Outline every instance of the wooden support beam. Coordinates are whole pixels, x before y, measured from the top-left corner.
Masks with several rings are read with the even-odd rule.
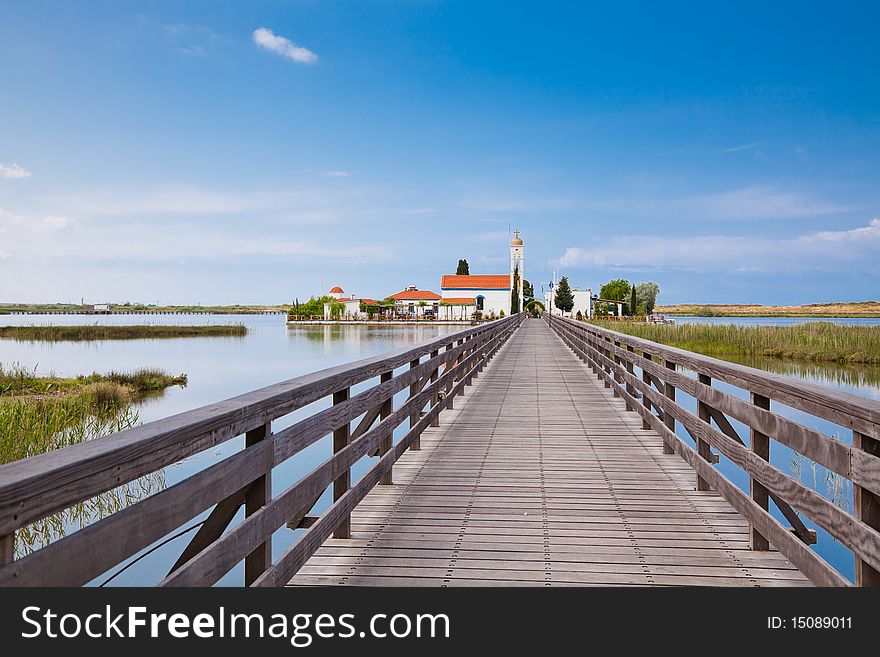
[[[410,385],[409,392],[410,399],[411,398],[419,394],[427,381],[428,376],[425,379],[416,381]],[[419,421],[421,409],[417,409],[409,416],[409,425],[410,429],[414,428]],[[420,437],[416,437],[413,441],[411,448],[414,452],[420,450]],[[414,369],[419,366],[420,361],[418,358],[410,362],[410,369]]]
[[[380,414],[381,421],[390,416],[393,411],[393,397],[390,397],[381,405]],[[382,440],[381,444],[380,457],[390,451],[393,445],[393,433],[389,433],[389,435]],[[391,467],[381,477],[379,484],[384,485],[393,485],[393,472]],[[380,377],[380,382],[385,383],[393,378],[393,371],[383,373]]]
[[[439,377],[439,368],[436,368],[431,371],[430,378],[430,383],[435,383]],[[430,426],[435,427],[439,427],[439,413],[431,417]],[[431,406],[436,406],[439,402],[439,394],[434,392],[431,402]],[[430,353],[431,360],[440,354],[438,350],[435,350]]]
[[[675,419],[671,413],[665,413],[664,415],[663,422],[672,433],[675,433]],[[666,382],[665,385],[664,393],[667,398],[674,401],[676,396],[676,389],[670,382]],[[663,454],[674,454],[674,448],[664,440],[663,443]],[[675,363],[671,362],[667,360],[665,363],[667,369],[675,371],[676,367]]]
[[[880,532],[880,496],[861,486],[854,485],[854,507],[856,518]],[[856,556],[855,569],[855,580],[857,586],[866,587],[880,587],[880,571]],[[880,440],[857,432],[853,432],[853,447],[871,455],[880,457]]]
[[[211,512],[170,570],[169,574],[180,567],[222,535],[244,502],[252,485],[248,485],[218,503]]]
[[[351,477],[350,468],[346,468],[333,482],[333,500],[335,504],[349,489],[351,484]],[[350,424],[346,423],[333,432],[333,452],[336,453],[346,448],[350,441]],[[350,538],[350,516],[345,516],[336,527],[333,533],[334,538]],[[333,405],[341,404],[350,398],[350,388],[345,388],[333,394]]]
[[[245,559],[245,586],[250,586],[272,565],[272,536],[267,536],[264,542],[258,545]],[[244,499],[245,509],[245,518],[255,513],[264,507],[271,498],[271,469],[254,481],[249,487]],[[250,447],[260,442],[268,439],[271,435],[271,421],[246,433],[245,438],[245,448]]]
[[[750,429],[750,450],[761,458],[769,462],[770,458],[770,437],[753,429]],[[750,475],[750,494],[756,504],[766,511],[769,511],[769,497],[767,488]],[[769,541],[752,525],[750,531],[750,546],[753,551],[769,551]],[[770,410],[770,398],[751,392],[751,400],[754,405],[765,410]]]
[[[712,452],[709,443],[704,440],[699,436],[695,436],[696,448],[698,455],[706,461],[711,463]],[[706,423],[711,423],[711,410],[709,406],[702,402],[698,401],[697,407],[698,413],[698,417]],[[708,482],[698,474],[696,476],[696,489],[699,491],[706,491],[710,490],[710,486]],[[711,377],[699,373],[698,378],[699,382],[707,385],[711,385]]]
[[[14,551],[15,537],[13,533],[0,537],[0,566],[11,563],[14,559]]]
[[[650,374],[643,369],[642,372],[642,381],[651,386]],[[651,405],[648,399],[647,395],[643,395],[642,398],[643,405],[650,411]],[[642,420],[642,430],[651,430],[651,425],[644,417]],[[643,352],[643,357],[647,360],[652,360],[651,353]]]

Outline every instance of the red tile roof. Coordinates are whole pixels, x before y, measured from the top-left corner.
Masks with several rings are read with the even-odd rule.
[[[441,303],[448,305],[476,305],[476,298],[459,297],[453,298],[449,298],[444,298]]]
[[[510,275],[443,275],[441,278],[441,289],[510,289]]]
[[[395,300],[423,300],[440,301],[441,296],[431,291],[409,290],[404,290],[388,297]]]
[[[334,286],[333,288],[329,290],[329,293],[333,294],[334,293],[344,293],[344,291],[341,287],[337,286]]]

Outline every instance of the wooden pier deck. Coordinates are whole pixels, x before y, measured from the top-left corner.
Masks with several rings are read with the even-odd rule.
[[[677,454],[663,454],[661,437],[652,429],[643,429],[640,415],[626,411],[624,399],[616,397],[543,321],[531,319],[521,325],[452,410],[443,412],[440,426],[421,433],[421,451],[407,450],[393,466],[394,485],[376,485],[352,512],[351,538],[326,540],[292,579],[292,585],[421,586],[507,586],[638,585],[778,586],[810,585],[809,580],[778,552],[749,550],[749,523],[716,491],[696,491],[694,469]]]

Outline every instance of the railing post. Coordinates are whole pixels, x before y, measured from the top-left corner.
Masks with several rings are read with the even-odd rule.
[[[444,395],[445,407],[447,409],[454,409],[454,404],[452,395],[450,394],[454,381],[454,375],[450,375],[445,387]],[[451,359],[446,362],[446,373],[450,372],[453,368],[454,363]],[[446,352],[451,351],[456,344],[453,342],[446,346]]]
[[[880,496],[854,483],[854,511],[857,518],[874,529],[880,531]],[[857,586],[866,587],[875,587],[880,586],[880,571],[856,556],[855,569],[855,582]],[[880,440],[871,437],[857,432],[853,432],[853,447],[874,456],[880,457]]]
[[[710,444],[704,440],[698,437],[696,441],[696,446],[698,454],[702,459],[711,464],[711,453]],[[698,415],[699,419],[709,424],[711,423],[711,413],[708,405],[699,400],[697,404]],[[708,482],[698,475],[696,476],[696,490],[701,491],[709,491],[710,487]],[[708,386],[711,385],[711,377],[704,374],[698,374],[698,382]]]
[[[643,368],[642,375],[642,380],[646,385],[646,389],[649,389],[651,385],[651,381],[648,373]],[[649,413],[651,412],[651,406],[647,394],[643,393],[642,396],[642,403]],[[642,423],[642,430],[648,430],[652,427],[649,422],[643,418]],[[652,358],[651,353],[643,352],[643,357],[650,362]]]
[[[636,388],[631,383],[627,382],[626,386],[626,390],[629,395],[635,397],[636,392]],[[629,374],[634,376],[634,367],[632,363],[628,359],[625,363],[626,369]],[[631,353],[634,353],[634,349],[631,345],[626,345],[626,350]],[[629,412],[634,410],[629,401],[627,401],[627,405],[626,407]]]
[[[664,381],[664,395],[673,402],[676,397],[676,390],[672,383]],[[665,411],[663,420],[665,425],[673,433],[675,433],[675,420],[671,412]],[[675,449],[663,439],[662,449],[664,454],[673,454]],[[674,372],[676,368],[676,364],[668,361],[668,359],[665,363],[666,368]]]
[[[350,468],[347,468],[333,483],[333,502],[337,501],[349,490],[351,481]],[[339,452],[349,444],[350,434],[350,423],[344,425],[333,432],[333,453]],[[333,534],[333,538],[350,538],[350,516],[346,516],[338,525]],[[346,388],[333,394],[333,405],[341,404],[350,398],[350,389]]]
[[[419,421],[421,416],[421,411],[423,407],[419,407],[410,415],[409,420],[410,429],[414,428]],[[418,378],[410,385],[409,392],[411,397],[421,394],[420,381]],[[414,451],[420,450],[420,436],[417,436],[412,443],[410,449]],[[420,360],[419,358],[410,361],[410,370],[414,369],[419,366]]]
[[[620,368],[621,364],[621,358],[615,353],[617,352],[612,351],[612,359]],[[621,376],[616,369],[614,372],[614,381],[619,384],[623,381]],[[618,391],[616,387],[613,392],[613,397],[620,397],[620,393]],[[613,345],[619,348],[620,346],[620,342],[616,340],[613,343]]]
[[[271,535],[245,558],[245,586],[250,586],[269,568],[272,562],[272,540]],[[271,470],[268,470],[265,474],[255,480],[251,485],[245,497],[245,518],[253,514],[266,505],[271,496]],[[271,434],[271,423],[267,423],[246,433],[245,440],[245,447],[250,447],[268,438]]]
[[[439,366],[433,369],[431,373],[430,380],[432,384],[438,380],[439,376]],[[431,427],[440,427],[439,413],[436,413],[429,422]],[[435,391],[432,396],[431,407],[439,403],[439,391]],[[440,351],[435,350],[431,352],[430,357],[432,359],[438,356]]]
[[[380,412],[380,422],[390,416],[393,411],[393,395],[382,404]],[[387,437],[383,438],[380,448],[380,457],[392,449],[393,445],[393,430]],[[393,470],[390,466],[385,474],[383,474],[379,483],[382,485],[393,485]],[[384,383],[393,379],[393,371],[382,373],[380,379],[380,383]]]
[[[750,429],[750,447],[752,452],[766,461],[770,460],[770,437],[753,429]],[[750,490],[752,499],[765,511],[769,511],[769,496],[767,488],[754,479],[750,474]],[[750,549],[757,551],[769,551],[769,541],[752,526],[750,530]],[[750,397],[753,404],[765,410],[770,410],[770,398],[753,392]]]
[[[13,533],[0,537],[0,566],[1,566],[11,563],[14,559],[15,534]]]

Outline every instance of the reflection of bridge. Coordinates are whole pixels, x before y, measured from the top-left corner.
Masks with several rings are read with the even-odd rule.
[[[880,407],[874,401],[655,344],[581,322],[552,318],[552,324],[516,315],[385,355],[298,378],[99,440],[0,467],[0,531],[3,548],[2,584],[84,584],[200,519],[170,572],[156,572],[156,581],[166,585],[212,585],[243,560],[246,584],[507,585],[845,585],[850,583],[811,548],[818,527],[822,542],[834,537],[855,554],[857,584],[877,585],[880,562]],[[20,560],[11,560],[16,528],[244,433],[244,448],[182,481]],[[836,503],[787,474],[770,460],[770,443],[778,450],[795,450],[854,489],[853,507]],[[331,434],[333,451],[325,461],[279,493],[270,484],[274,469]],[[817,417],[853,431],[852,446],[810,428]],[[273,533],[290,531],[297,539],[283,553],[272,553]],[[747,494],[723,475],[712,448],[724,457],[723,470],[751,483]],[[798,410],[799,423],[770,409],[771,401]],[[271,422],[300,409],[292,425],[273,432]],[[351,467],[373,457],[367,471],[354,481]]]

